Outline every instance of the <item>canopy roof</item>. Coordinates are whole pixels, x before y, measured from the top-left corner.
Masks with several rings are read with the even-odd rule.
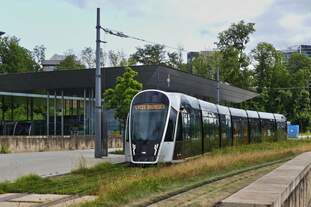
[[[93,89],[95,85],[95,69],[83,69],[81,70],[69,70],[45,72],[34,72],[26,73],[6,74],[0,75],[0,91],[9,92],[31,93],[41,91],[57,91],[64,90],[65,95],[82,96],[84,89]],[[137,80],[143,83],[143,89],[157,89],[172,92],[178,92],[187,94],[205,100],[216,100],[217,94],[217,81],[206,79],[192,74],[161,65],[145,65],[141,66],[132,66],[132,68],[138,72]],[[239,103],[255,97],[259,94],[224,83],[220,83],[220,100],[230,102]],[[116,78],[124,73],[124,67],[108,67],[106,68],[102,68],[102,88],[105,89],[113,87],[116,81]]]

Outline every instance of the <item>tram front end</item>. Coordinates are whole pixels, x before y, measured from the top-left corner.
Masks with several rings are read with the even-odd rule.
[[[160,91],[152,90],[148,90],[139,93],[134,97],[131,104],[129,120],[129,134],[131,162],[138,164],[154,164],[159,161],[160,153],[167,125],[170,106],[170,102],[168,96],[164,93]]]

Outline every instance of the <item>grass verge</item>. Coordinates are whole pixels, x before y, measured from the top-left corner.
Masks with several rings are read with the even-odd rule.
[[[8,146],[4,145],[0,145],[0,154],[7,154],[11,152]]]
[[[153,194],[169,191],[187,185],[194,183],[200,180],[263,163],[281,159],[299,154],[300,153],[311,150],[311,140],[303,140],[295,141],[289,140],[285,141],[272,143],[264,143],[227,148],[215,151],[209,154],[182,163],[171,165],[159,165],[145,168],[133,167],[128,167],[121,165],[114,165],[107,163],[101,164],[89,169],[82,169],[74,171],[68,175],[51,178],[43,178],[33,175],[21,178],[13,182],[0,183],[0,193],[9,192],[51,193],[69,194],[84,193],[99,195],[99,199],[94,202],[83,204],[82,207],[93,206],[118,206],[139,199],[143,199]]]

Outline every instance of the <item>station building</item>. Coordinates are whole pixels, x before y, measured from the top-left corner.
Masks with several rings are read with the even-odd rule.
[[[8,74],[4,74],[0,75],[0,136],[63,136],[74,135],[85,136],[94,135],[95,91],[94,93],[95,79],[95,69],[82,69],[78,70],[70,70]],[[215,102],[217,97],[217,82],[213,80],[209,80],[201,77],[162,65],[132,66],[132,68],[138,72],[137,80],[143,84],[143,89],[157,89],[167,91],[184,93],[211,102]],[[224,102],[239,103],[254,98],[258,94],[224,83],[220,83],[220,100]],[[102,69],[102,91],[114,87],[117,77],[123,74],[125,67],[108,67]],[[104,110],[104,116],[106,116],[108,132],[109,137],[116,136],[120,131],[119,123],[114,118],[112,110]]]

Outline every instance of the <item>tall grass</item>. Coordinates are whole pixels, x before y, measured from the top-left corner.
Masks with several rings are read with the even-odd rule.
[[[264,143],[234,147],[216,150],[208,154],[178,164],[164,165],[163,164],[144,168],[140,167],[129,167],[122,165],[115,165],[107,163],[103,163],[89,169],[85,168],[84,164],[81,164],[80,169],[72,172],[71,174],[53,178],[42,178],[35,176],[30,176],[22,178],[14,182],[10,182],[0,183],[0,192],[22,192],[45,193],[54,193],[67,194],[86,193],[99,195],[99,200],[81,206],[119,206],[134,200],[146,198],[153,194],[168,191],[208,178],[236,170],[262,163],[289,157],[307,151],[311,151],[311,140],[306,140],[294,141],[290,140],[281,142],[269,143]]]
[[[121,176],[112,182],[102,182],[98,194],[100,195],[100,199],[96,202],[84,205],[85,206],[117,206],[138,198],[143,198],[150,194],[159,192],[182,186],[209,176],[213,176],[230,171],[235,170],[269,161],[277,160],[295,155],[299,153],[311,150],[311,141],[283,141],[285,142],[265,143],[243,146],[228,148],[217,150],[207,155],[178,164],[153,168],[143,171],[139,171]]]

